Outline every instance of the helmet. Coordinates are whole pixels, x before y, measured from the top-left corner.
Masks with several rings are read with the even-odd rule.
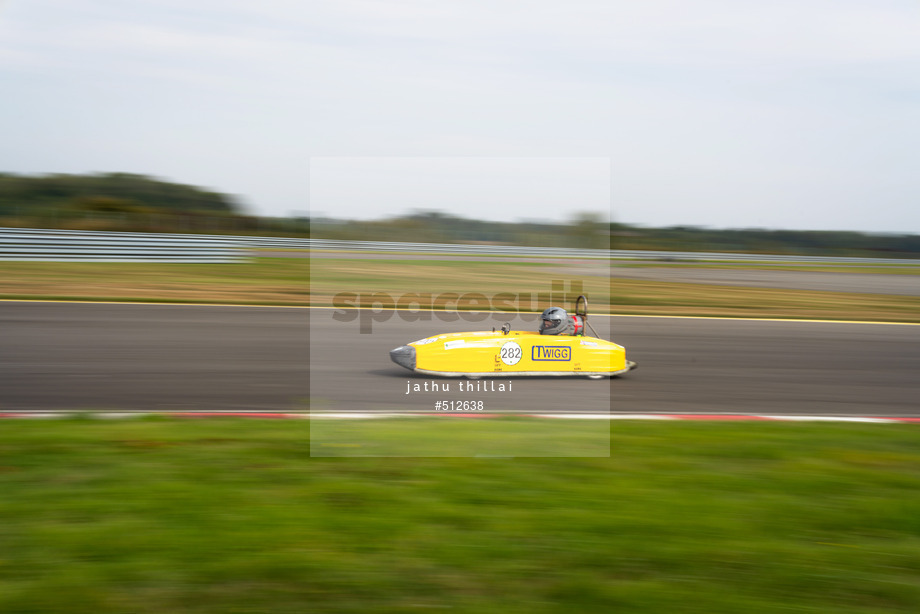
[[[542,325],[540,330],[540,334],[549,335],[557,335],[562,333],[568,326],[568,315],[566,311],[559,307],[551,307],[544,310],[541,317],[542,321]]]

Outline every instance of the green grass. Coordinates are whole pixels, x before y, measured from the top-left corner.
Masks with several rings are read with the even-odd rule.
[[[920,432],[917,425],[656,423],[618,422],[611,425],[610,458],[424,459],[311,458],[307,422],[145,420],[108,422],[87,420],[6,422],[0,428],[0,612],[112,612],[382,612],[441,611],[486,613],[599,612],[817,612],[861,614],[920,611]],[[376,432],[402,429],[405,421],[362,421]],[[435,418],[410,424],[441,430],[446,421]]]
[[[505,416],[501,419],[480,418],[473,412],[460,417],[443,414],[433,420],[413,418],[371,422],[346,419],[318,419],[311,422],[311,454],[316,457],[531,457],[607,457],[610,453],[609,429],[606,420],[563,420],[549,419],[535,420],[524,417]]]

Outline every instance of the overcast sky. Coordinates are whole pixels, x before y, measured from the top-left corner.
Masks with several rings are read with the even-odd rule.
[[[920,232],[920,5],[914,0],[680,0],[529,2],[501,0],[9,0],[0,2],[0,72],[2,76],[0,170],[23,173],[136,172],[233,193],[254,213],[273,216],[311,210],[338,217],[376,218],[421,208],[486,219],[568,219],[574,211],[610,212],[615,221],[653,226],[679,225]]]

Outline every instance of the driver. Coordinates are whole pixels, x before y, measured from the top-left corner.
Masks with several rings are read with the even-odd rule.
[[[541,314],[542,324],[540,331],[540,335],[557,335],[572,334],[575,329],[574,320],[570,318],[565,310],[559,307],[549,307]]]

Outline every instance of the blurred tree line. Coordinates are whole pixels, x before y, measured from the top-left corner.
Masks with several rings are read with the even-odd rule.
[[[103,211],[122,210],[131,211],[168,210],[183,210],[233,212],[238,208],[228,196],[196,187],[168,182],[142,175],[123,173],[93,174],[87,175],[56,174],[39,176],[28,176],[0,173],[0,207],[7,211],[18,208],[34,210],[39,208],[50,209],[76,208],[82,210],[90,210],[97,205]]]
[[[568,224],[525,222],[508,223],[466,219],[437,212],[419,212],[403,217],[372,221],[350,221],[330,219],[314,219],[311,227],[312,237],[346,240],[503,244],[534,246],[603,249],[759,253],[763,254],[826,255],[899,258],[920,258],[920,236],[828,231],[793,231],[756,229],[722,230],[683,226],[664,228],[648,228],[603,222],[598,215],[590,213],[575,213]]]
[[[260,234],[285,234],[289,226],[306,233],[306,222],[295,223],[290,220],[266,218],[246,215],[236,201],[228,195],[192,186],[165,181],[144,175],[123,173],[88,174],[84,175],[58,174],[31,176],[0,173],[0,226],[144,232]]]
[[[574,212],[568,223],[530,222],[500,222],[462,218],[436,211],[421,211],[387,219],[360,221],[302,217],[260,217],[245,214],[233,197],[196,187],[168,182],[142,175],[122,173],[79,175],[62,174],[31,176],[0,173],[0,226],[141,232],[163,232],[307,237],[346,240],[489,244],[607,249],[722,252],[920,258],[920,236],[827,231],[788,231],[757,229],[720,230],[686,226],[647,228],[608,222],[594,212]]]
[[[801,231],[758,229],[725,229],[721,230],[683,226],[660,228],[637,228],[611,224],[611,238],[614,249],[625,249],[675,251],[693,251],[742,253],[869,257],[892,258],[920,258],[920,235],[901,234],[865,233],[850,231]]]
[[[462,218],[435,211],[426,211],[383,220],[361,221],[349,221],[324,218],[311,220],[311,230],[313,238],[322,238],[343,240],[486,244],[505,244],[550,247],[578,247],[590,249],[609,249],[610,235],[608,225],[602,222],[600,216],[590,213],[577,213],[570,224],[560,224],[533,222],[500,222]]]

